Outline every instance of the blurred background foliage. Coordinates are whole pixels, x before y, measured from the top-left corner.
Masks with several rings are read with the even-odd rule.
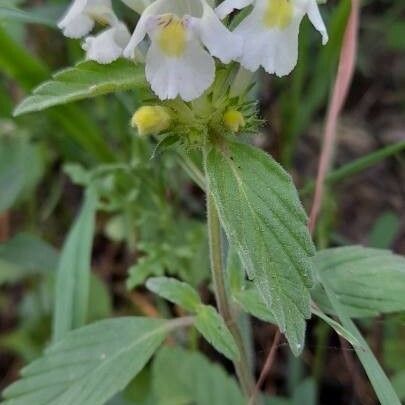
[[[147,293],[141,285],[149,275],[173,274],[197,287],[206,301],[213,300],[207,281],[208,268],[203,194],[184,172],[176,151],[169,149],[161,154],[152,140],[139,138],[129,125],[131,115],[139,105],[142,94],[122,93],[50,109],[45,112],[13,118],[12,110],[29,90],[50,77],[51,72],[74,64],[84,57],[79,42],[65,39],[55,27],[67,4],[65,0],[0,0],[0,381],[1,389],[15,380],[22,365],[38,356],[49,341],[53,303],[54,277],[62,244],[83,201],[83,187],[95,187],[100,197],[93,248],[89,321],[120,314],[169,315],[179,311]],[[362,5],[361,28],[358,61],[354,80],[339,128],[334,170],[329,177],[326,201],[315,235],[317,245],[322,248],[357,243],[372,247],[388,248],[405,255],[404,203],[405,199],[405,5],[403,0],[363,0]],[[299,64],[291,76],[281,79],[260,75],[257,92],[262,116],[268,121],[254,142],[269,152],[292,173],[307,207],[311,202],[314,178],[319,155],[324,115],[336,69],[342,37],[350,7],[350,0],[329,0],[322,10],[329,28],[330,42],[321,50],[317,35],[305,20],[301,32]],[[264,390],[281,397],[270,403],[313,404],[376,403],[376,399],[359,365],[353,360],[352,369],[347,368],[342,351],[352,354],[348,346],[340,348],[339,341],[326,324],[314,319],[310,324],[306,348],[301,359],[295,359],[283,347]],[[405,400],[405,319],[403,314],[363,319],[360,325],[377,357],[389,372],[401,398]],[[163,362],[164,367],[152,366],[140,374],[118,403],[146,403],[141,393],[147,393],[151,374],[160,374],[155,378],[166,379],[182,354],[175,356],[163,350],[155,362]],[[275,331],[273,326],[254,320],[252,324],[256,369],[260,370]],[[217,355],[193,334],[187,337],[191,349],[199,345],[212,359]],[[117,11],[133,27],[136,15],[116,4]]]

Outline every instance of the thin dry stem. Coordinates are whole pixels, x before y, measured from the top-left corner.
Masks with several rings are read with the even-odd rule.
[[[256,397],[261,387],[268,375],[271,370],[279,344],[281,337],[281,331],[277,328],[276,334],[275,334],[272,345],[260,375],[255,387],[255,389],[249,401],[249,405],[253,405]]]
[[[331,98],[328,109],[324,133],[324,140],[318,170],[314,199],[310,215],[309,224],[309,228],[312,234],[315,229],[317,219],[322,206],[326,176],[332,164],[333,156],[336,140],[336,132],[338,119],[345,102],[353,76],[355,67],[357,49],[360,6],[360,0],[352,0],[351,12],[348,21],[343,40],[338,70]]]

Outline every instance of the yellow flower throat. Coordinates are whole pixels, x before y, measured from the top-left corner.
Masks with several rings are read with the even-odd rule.
[[[184,52],[186,47],[187,37],[187,33],[183,23],[179,18],[173,15],[169,14],[161,17],[159,21],[159,31],[157,39],[160,48],[163,53],[170,57],[180,57]]]
[[[264,25],[268,28],[276,28],[283,29],[287,27],[291,23],[293,15],[293,7],[290,0],[267,0],[267,5],[263,17],[263,21]]]

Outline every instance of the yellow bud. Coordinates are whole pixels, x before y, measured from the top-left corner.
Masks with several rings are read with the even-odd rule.
[[[133,116],[131,120],[131,127],[137,128],[139,135],[146,135],[157,134],[169,128],[171,123],[171,117],[167,108],[159,106],[143,106],[136,111]]]
[[[223,117],[223,119],[225,126],[233,132],[237,133],[242,128],[245,126],[245,121],[243,115],[238,111],[233,109],[229,109],[231,110],[226,111]]]

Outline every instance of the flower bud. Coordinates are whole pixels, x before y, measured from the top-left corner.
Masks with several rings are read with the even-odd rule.
[[[245,121],[243,115],[239,111],[232,109],[228,109],[225,113],[223,117],[223,121],[226,127],[230,130],[235,133],[239,132],[241,128],[245,127]]]
[[[139,135],[146,135],[157,134],[169,128],[171,123],[171,117],[168,109],[164,107],[160,106],[143,106],[136,111],[133,116],[131,120],[131,127],[137,128]]]

